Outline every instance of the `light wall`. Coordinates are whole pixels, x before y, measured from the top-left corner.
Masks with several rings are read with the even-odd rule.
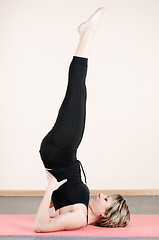
[[[41,190],[46,188],[46,178],[43,164],[40,158],[39,151],[40,144],[43,138],[51,129],[55,121],[67,87],[68,69],[78,43],[79,37],[77,28],[80,23],[86,20],[98,7],[106,6],[106,10],[90,50],[86,83],[87,87],[87,112],[84,136],[79,148],[77,156],[82,163],[87,177],[89,189],[159,189],[159,98],[159,33],[158,29],[159,23],[159,0],[112,0],[108,1],[92,0],[9,0],[0,0],[0,63],[1,67],[0,76],[1,80],[0,95],[1,122],[0,127],[0,142],[1,146],[0,157],[0,190]]]

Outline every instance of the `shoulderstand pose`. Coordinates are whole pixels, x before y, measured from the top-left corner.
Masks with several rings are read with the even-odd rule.
[[[90,192],[86,184],[83,183],[81,176],[81,167],[83,171],[83,168],[81,163],[76,157],[78,147],[82,139],[84,131],[86,112],[86,87],[85,83],[88,64],[88,56],[91,43],[94,35],[101,20],[105,7],[100,7],[89,18],[89,19],[78,26],[78,30],[80,37],[79,43],[69,67],[68,80],[68,84],[65,96],[58,113],[56,121],[52,129],[42,140],[39,152],[44,165],[48,182],[48,185],[44,196],[37,212],[34,224],[34,232],[47,232],[63,230],[72,230],[87,226],[89,224],[97,225],[103,227],[124,227],[129,223],[130,217],[130,213],[126,202],[121,195],[117,194],[107,196],[101,193],[95,198],[89,199]],[[50,209],[50,200],[54,204]]]

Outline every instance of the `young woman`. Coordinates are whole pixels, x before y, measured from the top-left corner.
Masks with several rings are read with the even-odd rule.
[[[81,178],[81,167],[85,177],[85,174],[81,162],[76,157],[77,149],[83,137],[86,114],[86,87],[85,83],[88,65],[88,56],[91,43],[94,35],[101,20],[105,8],[101,7],[92,14],[89,19],[78,26],[78,29],[80,37],[79,43],[69,67],[68,84],[65,96],[61,106],[55,123],[52,129],[42,140],[39,152],[45,168],[48,184],[45,194],[39,207],[34,224],[34,232],[46,232],[64,230],[72,230],[87,226],[89,224],[108,227],[126,226],[130,219],[130,213],[125,201],[122,196],[117,194],[109,196],[107,196],[101,193],[96,197],[92,199],[89,199],[90,192],[86,184],[84,184]],[[53,206],[49,210],[51,198],[53,203]]]

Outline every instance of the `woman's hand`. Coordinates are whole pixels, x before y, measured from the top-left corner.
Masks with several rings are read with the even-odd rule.
[[[45,169],[45,171],[47,176],[48,186],[49,190],[50,188],[54,190],[57,190],[60,186],[66,182],[67,182],[67,179],[65,179],[59,182],[57,180],[52,174]]]

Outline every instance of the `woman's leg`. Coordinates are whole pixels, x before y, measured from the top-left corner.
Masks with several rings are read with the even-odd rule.
[[[68,78],[68,84],[65,96],[61,106],[59,110],[57,118],[53,128],[45,137],[41,143],[40,152],[45,167],[50,169],[56,166],[63,166],[67,165],[76,160],[76,152],[79,145],[82,139],[85,124],[86,108],[86,87],[85,83],[87,71],[89,50],[93,37],[98,25],[102,15],[104,9],[100,8],[85,22],[78,26],[78,30],[80,35],[80,39],[76,50],[72,60],[70,64]]]

